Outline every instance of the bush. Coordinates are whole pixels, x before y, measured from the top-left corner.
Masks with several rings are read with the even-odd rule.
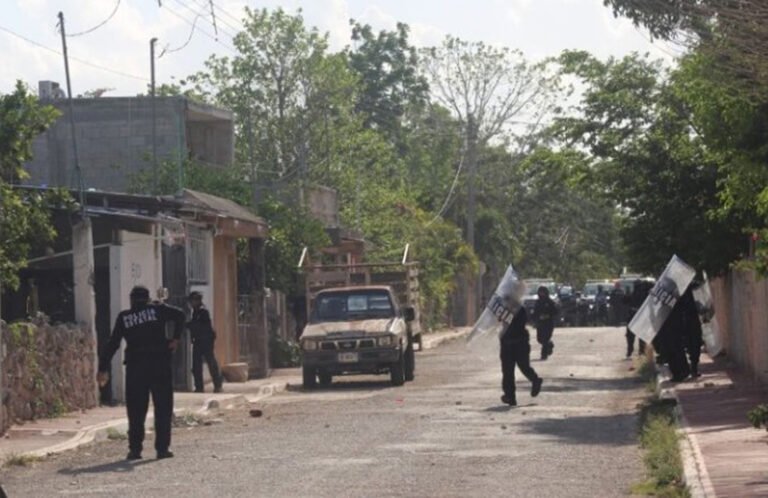
[[[300,366],[301,362],[301,357],[299,344],[294,341],[284,339],[276,335],[270,335],[270,360],[273,368],[287,368]]]
[[[764,426],[768,431],[768,405],[764,404],[760,404],[750,411],[748,412],[747,416],[749,420],[757,430]]]

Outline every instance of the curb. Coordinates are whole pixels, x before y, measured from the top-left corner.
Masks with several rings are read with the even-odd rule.
[[[466,327],[459,330],[442,334],[438,337],[430,338],[428,336],[423,339],[423,350],[434,349],[448,342],[460,339],[465,339],[471,331],[471,327]]]
[[[674,415],[679,426],[678,432],[681,436],[679,445],[683,467],[685,483],[690,493],[691,498],[716,498],[715,494],[698,441],[685,414],[676,389],[669,382],[670,377],[665,367],[656,366],[657,396],[661,399],[671,399],[675,401]]]
[[[68,440],[43,448],[21,453],[15,456],[27,456],[35,458],[42,458],[74,449],[93,442],[107,439],[110,429],[126,432],[128,427],[128,417],[124,417],[86,427],[80,430]],[[204,415],[214,410],[241,408],[251,403],[257,402],[287,389],[288,381],[261,386],[255,394],[235,394],[222,398],[211,398],[205,399],[198,409],[182,407],[174,408],[174,415],[179,415],[189,411],[199,415]],[[147,415],[146,423],[151,423],[155,417],[151,411]],[[10,455],[0,463],[2,466]]]

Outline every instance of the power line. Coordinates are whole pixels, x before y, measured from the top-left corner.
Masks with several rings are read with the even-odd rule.
[[[460,174],[463,168],[465,154],[463,150],[456,173],[451,186],[444,202],[440,209],[433,219],[426,225],[427,227],[431,225],[441,217],[445,213],[454,194]]]
[[[196,29],[215,42],[221,45],[228,50],[234,54],[239,54],[236,50],[230,46],[222,42],[205,30],[199,27]],[[182,20],[191,26],[195,24],[187,18],[170,8],[166,5],[161,6],[164,8],[171,14],[176,17]]]
[[[215,9],[221,14],[225,15],[234,21],[236,24],[235,26],[228,21],[221,15],[219,15],[218,20],[232,29],[236,32],[243,31],[244,29],[242,22],[229,13],[223,8],[218,6],[215,2],[211,1]],[[203,6],[198,1],[198,5]],[[207,0],[201,0],[204,2]]]
[[[117,12],[121,4],[121,0],[117,0],[117,2],[113,10],[106,19],[95,26],[87,30],[75,33],[69,34],[68,33],[67,37],[75,37],[85,35],[90,33],[98,29],[103,26],[112,19]]]
[[[208,35],[218,42],[219,41],[218,32],[219,30],[224,34],[231,39],[235,38],[232,34],[225,30],[217,28],[214,23],[207,19],[211,13],[203,11],[197,11],[188,5],[184,3],[180,0],[172,0],[176,3],[187,10],[194,15],[197,16],[203,17],[207,22],[213,26],[216,33],[215,35]],[[205,6],[201,8],[205,10]]]
[[[231,19],[236,25],[235,27],[227,21],[220,14],[219,20],[223,22],[236,31],[240,31],[244,29],[242,22],[242,20],[231,14],[225,9],[216,4],[213,0],[200,0],[204,2],[210,1],[213,5],[215,9],[225,16]]]
[[[70,59],[84,65],[124,77],[138,80],[148,82],[148,78],[127,73],[81,59],[71,56]],[[22,35],[0,25],[0,30],[29,43],[57,55],[64,56],[60,51],[41,44]]]
[[[161,53],[158,58],[162,58],[164,54],[174,53],[183,50],[190,42],[194,34],[196,28],[196,24],[201,15],[198,15],[194,20],[191,30],[187,39],[182,45],[178,47],[173,49],[168,49],[169,45],[166,46]]]

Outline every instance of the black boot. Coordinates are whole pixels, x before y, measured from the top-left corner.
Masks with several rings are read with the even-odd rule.
[[[501,402],[506,404],[510,406],[515,406],[517,405],[516,400],[514,396],[510,396],[504,395],[501,398]]]
[[[541,390],[543,382],[543,378],[539,377],[538,378],[532,381],[531,396],[534,397],[538,396]]]

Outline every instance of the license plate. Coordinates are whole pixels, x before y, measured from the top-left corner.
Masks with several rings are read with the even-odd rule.
[[[347,352],[343,353],[338,353],[338,361],[341,363],[354,363],[359,361],[359,354],[356,352]]]

